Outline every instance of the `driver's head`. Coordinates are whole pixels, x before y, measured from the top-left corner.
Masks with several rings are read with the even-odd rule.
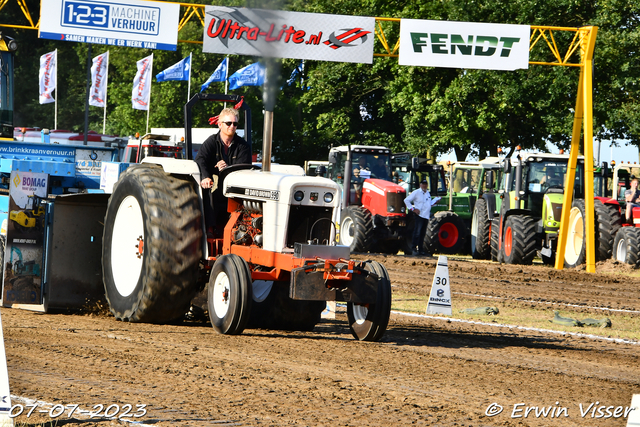
[[[363,157],[360,157],[358,162],[359,166],[364,168],[365,167],[367,166],[367,161],[366,157],[362,156]]]

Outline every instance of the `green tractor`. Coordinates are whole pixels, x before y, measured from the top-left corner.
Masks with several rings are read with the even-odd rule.
[[[531,264],[537,254],[545,264],[555,264],[558,235],[564,198],[564,186],[569,156],[562,154],[530,153],[519,153],[513,158],[503,161],[504,186],[499,192],[502,199],[499,215],[491,221],[491,259],[510,264]],[[569,217],[569,229],[564,261],[566,267],[575,267],[586,262],[586,229],[584,191],[584,159],[579,156],[576,170],[573,200]],[[600,195],[596,192],[594,203],[595,224],[596,260],[608,259],[612,253],[614,235],[620,227],[618,204],[616,200]]]
[[[432,196],[443,197],[431,209],[432,217],[427,228],[424,245],[428,252],[435,253],[452,254],[470,251],[477,258],[488,258],[490,252],[489,241],[490,222],[485,218],[490,214],[494,216],[496,187],[500,172],[499,159],[491,158],[478,162],[458,162],[445,165],[428,163],[427,159],[411,157],[410,153],[397,153],[392,156],[392,178],[409,193],[418,188],[420,180],[426,176],[429,182],[429,190]],[[477,205],[480,211],[478,215],[475,210]],[[450,178],[447,185],[447,173]]]

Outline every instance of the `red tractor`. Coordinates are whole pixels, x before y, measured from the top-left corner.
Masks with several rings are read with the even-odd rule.
[[[410,234],[407,225],[408,221],[404,201],[406,194],[405,189],[391,181],[391,152],[387,147],[354,145],[331,148],[329,155],[328,178],[341,185],[343,190],[341,208],[339,243],[350,247],[351,252],[368,252],[397,253],[400,249],[406,253],[411,250]]]

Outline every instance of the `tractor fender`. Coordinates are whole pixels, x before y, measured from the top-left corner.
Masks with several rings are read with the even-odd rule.
[[[487,207],[488,219],[491,220],[496,216],[496,196],[498,196],[494,193],[486,193],[482,195],[482,198],[486,200],[487,204]]]
[[[146,163],[159,165],[167,173],[171,175],[176,175],[191,176],[199,186],[201,179],[200,171],[196,162],[192,160],[187,160],[164,157],[153,157],[149,156],[144,158],[140,163]]]

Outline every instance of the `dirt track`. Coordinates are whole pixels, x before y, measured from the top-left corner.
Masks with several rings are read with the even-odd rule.
[[[599,417],[597,407],[630,407],[632,394],[640,394],[640,345],[579,337],[393,314],[389,329],[380,343],[355,342],[341,313],[336,320],[323,321],[312,333],[248,330],[241,336],[218,336],[208,323],[187,322],[177,325],[127,324],[103,314],[73,315],[45,315],[13,309],[1,309],[11,390],[14,396],[90,410],[96,405],[115,405],[133,405],[129,415],[140,414],[136,405],[146,404],[146,415],[113,420],[98,418],[91,421],[77,411],[69,419],[66,413],[56,418],[57,425],[107,426],[127,424],[123,419],[156,426],[291,425],[401,426],[405,425],[474,426],[627,426],[624,416]],[[609,262],[596,267],[605,273],[590,274],[573,270],[557,271],[545,266],[518,267],[449,259],[449,273],[457,294],[494,296],[509,304],[530,304],[529,300],[582,305],[586,314],[591,306],[631,310],[630,316],[640,316],[640,279],[623,280],[608,273],[628,267]],[[428,294],[436,261],[400,256],[367,256],[383,262],[389,270],[394,290]],[[16,419],[29,425],[54,419],[37,411],[52,408],[43,405],[29,417],[22,415]],[[524,418],[526,407],[551,408],[551,412],[536,417],[535,410]],[[503,406],[503,412],[491,418],[485,414],[498,406]],[[14,399],[12,403],[26,404],[24,400]]]

